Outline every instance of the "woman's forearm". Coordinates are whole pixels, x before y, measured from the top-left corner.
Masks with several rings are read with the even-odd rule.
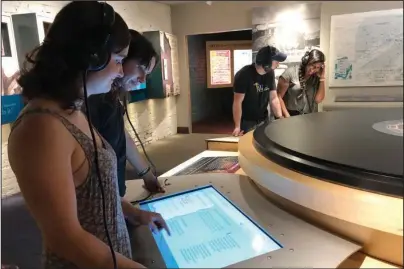
[[[122,210],[125,217],[135,217],[139,215],[141,211],[141,210],[134,206],[127,200],[123,197],[121,197],[121,200]]]
[[[278,97],[280,104],[283,116],[286,117],[290,117],[290,116],[287,109],[285,104],[283,98],[280,98],[279,94]]]
[[[318,90],[315,97],[315,101],[318,105],[320,103],[324,100],[325,94],[325,80],[326,79],[322,78],[321,77]]]
[[[64,238],[54,245],[55,247],[51,248],[57,255],[71,262],[80,268],[86,269],[91,268],[113,268],[113,261],[111,252],[109,246],[93,235],[84,230],[83,230],[74,236],[70,235],[70,236],[63,235]],[[119,253],[115,252],[117,264],[117,268],[145,268],[144,266],[126,257]]]
[[[127,159],[136,171],[138,173],[142,172],[142,171],[148,167],[148,165],[138,150],[135,144],[135,143],[126,130],[125,129],[126,149],[126,153]]]

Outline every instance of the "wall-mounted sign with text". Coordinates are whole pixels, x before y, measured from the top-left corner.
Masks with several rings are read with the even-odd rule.
[[[229,88],[233,86],[234,76],[236,72],[246,65],[251,64],[252,60],[252,42],[249,40],[239,41],[207,41],[206,44],[207,76],[207,84],[208,88]]]
[[[231,50],[211,50],[210,53],[210,60],[211,84],[212,86],[219,85],[224,85],[231,84],[232,80],[231,59]]]

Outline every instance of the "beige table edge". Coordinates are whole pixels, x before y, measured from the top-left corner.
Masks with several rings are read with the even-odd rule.
[[[344,261],[339,268],[400,268],[383,262],[368,256],[362,253],[357,252]],[[144,181],[140,179],[138,180],[133,180],[127,181],[127,193],[125,196],[125,198],[131,201],[138,200],[147,197],[148,193],[144,189],[142,186]],[[241,175],[245,175],[244,171],[240,168],[235,174]],[[161,178],[161,184],[163,181]]]
[[[377,230],[396,235],[403,236],[403,200],[399,198],[382,195],[352,188],[313,178],[282,167],[270,161],[256,151],[252,143],[253,137],[252,133],[248,133],[241,138],[239,142],[239,158],[240,166],[249,177],[261,185],[269,189],[276,194],[295,203],[326,215]]]

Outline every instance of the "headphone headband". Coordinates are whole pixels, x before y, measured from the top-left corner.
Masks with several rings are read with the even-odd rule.
[[[78,59],[74,61],[74,65],[78,65],[78,67],[91,71],[98,71],[104,69],[109,62],[111,57],[110,49],[110,41],[111,31],[115,21],[115,12],[111,5],[104,2],[97,2],[100,6],[100,23],[92,29],[91,29],[89,34],[83,36],[84,40],[79,42],[74,42],[67,51],[72,50],[76,53],[81,53]],[[43,45],[61,49],[62,51],[66,52],[65,44],[59,44],[53,40],[47,35],[43,41]]]
[[[102,20],[101,18],[102,23],[102,27],[104,28],[106,35],[104,38],[105,40],[105,45],[108,43],[111,32],[112,27],[115,21],[115,12],[113,8],[105,2],[101,2],[100,4],[102,5]]]
[[[106,67],[110,59],[111,55],[109,51],[109,46],[111,31],[113,25],[115,21],[115,12],[113,8],[108,4],[104,2],[98,2],[101,6],[101,24],[100,31],[95,33],[100,35],[96,38],[96,42],[90,49],[90,57],[88,65],[88,71],[97,71],[101,70]]]

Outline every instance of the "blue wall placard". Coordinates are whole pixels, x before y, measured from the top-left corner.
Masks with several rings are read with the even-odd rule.
[[[146,81],[142,83],[139,83],[136,88],[136,90],[139,90],[146,89]]]
[[[21,95],[3,95],[5,96],[1,96],[1,124],[5,124],[9,123],[14,122],[17,118],[24,105],[23,106],[23,101]]]
[[[131,103],[143,101],[147,99],[146,96],[145,92],[146,90],[144,89],[142,90],[130,91],[129,94],[128,102]]]
[[[144,83],[139,83],[135,86],[133,87],[129,90],[127,91],[131,92],[141,90],[146,89],[146,82],[142,82]]]
[[[145,93],[146,91],[146,82],[142,82],[144,83],[140,83],[134,88],[128,92],[129,97],[128,98],[128,102],[131,103],[142,101],[146,100],[147,98]]]

